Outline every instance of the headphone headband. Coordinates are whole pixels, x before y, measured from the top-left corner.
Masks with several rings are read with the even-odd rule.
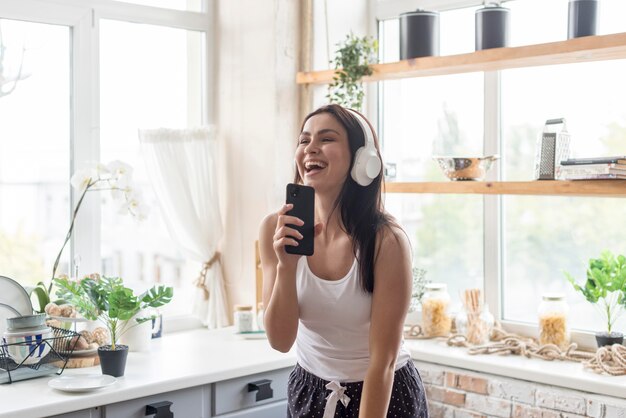
[[[346,108],[356,119],[360,127],[363,132],[365,138],[365,142],[364,147],[369,148],[374,147],[374,140],[372,130],[370,126],[364,118],[356,110]]]

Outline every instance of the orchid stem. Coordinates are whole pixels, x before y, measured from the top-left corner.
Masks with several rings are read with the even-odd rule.
[[[48,294],[52,293],[51,292],[59,262],[62,255],[63,251],[70,239],[74,228],[75,222],[77,215],[79,209],[89,188],[95,184],[98,180],[94,182],[90,179],[88,184],[85,189],[82,193],[80,198],[73,212],[73,214],[69,229],[63,244],[57,256],[53,266],[53,270],[51,279],[50,283],[48,287]]]

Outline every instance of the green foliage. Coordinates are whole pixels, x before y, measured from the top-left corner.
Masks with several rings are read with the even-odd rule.
[[[57,295],[75,306],[78,312],[86,318],[92,320],[99,320],[105,324],[110,334],[112,349],[115,350],[115,346],[119,338],[129,329],[152,318],[136,318],[134,322],[130,320],[141,310],[149,307],[154,308],[162,306],[170,302],[173,296],[173,289],[162,285],[153,287],[139,296],[134,295],[132,289],[125,287],[121,278],[117,277],[100,277],[96,275],[85,278],[79,282],[70,280],[66,278],[55,278],[54,282],[58,288]]]
[[[607,322],[607,330],[610,334],[612,326],[621,314],[625,306],[626,278],[626,258],[622,255],[615,256],[609,251],[603,251],[599,258],[590,258],[586,274],[587,279],[583,286],[577,284],[575,280],[571,274],[564,272],[567,279],[572,285],[574,289],[582,293],[586,300],[593,304],[599,304]]]
[[[333,64],[336,71],[333,78],[333,82],[329,85],[327,97],[330,102],[339,104],[345,107],[361,110],[362,108],[364,93],[363,85],[361,81],[362,77],[371,75],[373,71],[369,65],[376,62],[376,54],[378,50],[378,41],[369,37],[360,38],[350,33],[343,42],[337,44],[338,48],[335,53],[335,57],[331,64]]]

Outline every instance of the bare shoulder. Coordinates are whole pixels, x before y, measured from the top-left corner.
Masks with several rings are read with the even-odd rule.
[[[387,225],[380,229],[377,236],[378,255],[391,254],[397,254],[406,256],[410,254],[410,242],[406,233],[401,227],[391,224],[392,225]]]

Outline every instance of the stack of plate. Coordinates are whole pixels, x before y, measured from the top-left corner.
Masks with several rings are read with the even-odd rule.
[[[7,277],[0,276],[0,335],[4,333],[9,327],[7,324],[7,319],[23,316],[32,315],[33,311],[29,296],[25,289],[17,282]]]

